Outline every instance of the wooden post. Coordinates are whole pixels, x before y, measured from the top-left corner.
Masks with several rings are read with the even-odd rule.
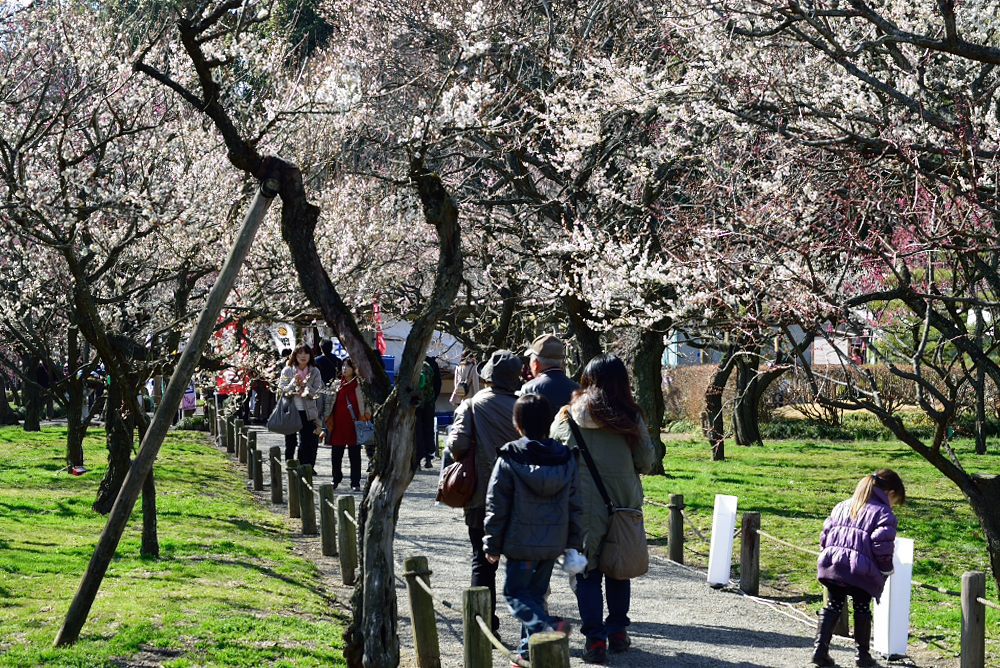
[[[226,441],[227,428],[225,419],[222,417],[216,417],[216,438],[218,447],[225,447]]]
[[[683,517],[682,512],[685,507],[683,494],[676,494],[670,496],[670,502],[668,506],[670,509],[670,516],[668,534],[668,557],[670,560],[680,564],[684,564],[684,555],[683,551],[684,541],[684,536]]]
[[[201,357],[201,353],[213,332],[220,313],[252,244],[257,230],[280,186],[276,179],[268,177],[262,183],[251,205],[237,238],[212,287],[194,330],[178,360],[160,404],[142,440],[138,452],[129,469],[78,589],[71,603],[63,624],[55,640],[55,646],[69,645],[77,641],[108,568],[114,556],[137,499],[152,470],[165,436],[178,409]]]
[[[225,444],[227,453],[235,453],[236,442],[235,423],[231,420],[226,420],[226,437]]]
[[[340,558],[343,584],[352,586],[355,582],[355,572],[358,563],[357,548],[357,528],[347,519],[346,514],[356,517],[355,512],[355,503],[353,495],[339,495],[337,499],[337,519],[338,549]]]
[[[288,484],[288,509],[290,518],[298,518],[301,516],[298,478],[297,476],[299,463],[294,459],[286,460],[286,465]]]
[[[760,541],[757,531],[760,527],[760,512],[745,512],[742,521],[741,545],[740,590],[746,593],[755,596],[759,594]]]
[[[204,417],[209,429],[210,435],[214,437],[216,436],[217,428],[217,423],[214,414],[212,405],[206,403],[204,410]]]
[[[335,502],[334,485],[330,483],[324,483],[319,486],[319,498],[320,526],[322,555],[327,556],[337,556],[337,516]]]
[[[541,632],[531,636],[529,640],[529,658],[532,668],[568,668],[570,656],[568,638],[565,634],[557,632]]]
[[[849,637],[849,625],[848,606],[845,604],[841,615],[836,624],[833,631],[834,635],[845,637]],[[829,591],[824,587],[823,593],[824,603],[824,607],[828,607],[829,603]]]
[[[242,464],[246,464],[244,423],[242,419],[236,419],[234,422],[235,449],[238,462]]]
[[[485,587],[472,587],[463,591],[463,634],[464,664],[465,668],[492,668],[492,645],[482,632],[476,620],[477,615],[489,625],[492,619],[489,588]]]
[[[985,586],[986,582],[984,573],[973,571],[963,574],[962,579],[961,604],[962,617],[961,626],[961,649],[960,668],[985,668],[985,606],[978,602],[977,598],[985,598],[986,594]]]
[[[254,463],[255,459],[253,454],[257,449],[257,431],[250,431],[246,428],[247,429],[246,438],[246,458],[248,479],[254,479]]]
[[[281,450],[280,446],[272,446],[269,452],[271,499],[272,503],[279,504],[283,502],[283,486],[281,466]]]
[[[431,572],[428,567],[428,559],[422,555],[404,559],[404,572],[409,600],[418,668],[440,668],[441,664],[439,642],[433,598],[416,581],[419,577],[429,588]]]
[[[297,467],[299,485],[300,513],[302,521],[302,533],[305,535],[315,535],[317,532],[315,502],[315,497],[312,487],[312,465],[304,464]]]
[[[263,491],[264,487],[263,478],[263,453],[259,450],[255,449],[252,451],[253,457],[253,489],[256,491]]]

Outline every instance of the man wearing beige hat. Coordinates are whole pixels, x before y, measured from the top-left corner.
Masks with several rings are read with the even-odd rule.
[[[564,406],[568,404],[573,394],[580,386],[566,375],[564,370],[565,346],[562,340],[551,334],[544,334],[534,340],[525,353],[529,358],[530,371],[535,378],[521,387],[521,394],[536,394],[545,397],[551,406],[554,415]]]

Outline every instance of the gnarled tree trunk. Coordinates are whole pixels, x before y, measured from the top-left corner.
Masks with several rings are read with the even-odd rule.
[[[24,412],[23,431],[28,432],[40,432],[40,427],[42,404],[41,388],[35,380],[40,361],[35,357],[30,355],[24,357],[23,379],[21,396]]]
[[[85,421],[83,415],[85,400],[85,381],[80,370],[80,356],[79,333],[76,327],[70,327],[67,332],[67,351],[69,376],[66,380],[68,397],[66,406],[67,426],[66,461],[68,467],[83,466],[84,462],[83,442],[85,437],[89,420]]]
[[[776,366],[760,371],[761,358],[756,350],[749,350],[739,357],[736,363],[736,395],[733,413],[734,431],[734,438],[737,444],[742,446],[763,445],[760,429],[761,402],[770,385],[789,369],[788,365]]]
[[[656,455],[652,474],[664,475],[663,461],[666,451],[662,438],[662,432],[665,408],[662,384],[662,360],[665,349],[664,334],[659,328],[643,330],[640,334],[633,361],[633,372],[636,389],[636,399],[645,416],[649,433]]]
[[[704,435],[708,440],[712,450],[712,460],[722,462],[725,458],[725,433],[723,395],[726,384],[735,366],[736,355],[734,346],[729,346],[722,360],[710,379],[705,395],[705,411],[702,417],[702,426]]]
[[[105,416],[106,443],[108,451],[108,469],[99,486],[98,495],[93,506],[93,510],[103,515],[110,512],[129,468],[134,441],[135,424],[131,413],[126,407],[125,393],[129,390],[121,379],[112,377],[107,388],[107,400]]]

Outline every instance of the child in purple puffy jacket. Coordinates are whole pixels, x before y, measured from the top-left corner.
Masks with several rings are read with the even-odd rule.
[[[893,552],[898,522],[891,507],[905,502],[905,489],[900,476],[890,469],[883,469],[861,479],[856,487],[853,497],[838,504],[827,519],[820,540],[821,552],[818,562],[818,578],[828,591],[828,605],[820,613],[812,663],[817,666],[836,666],[829,654],[829,646],[837,621],[841,615],[848,595],[852,597],[854,612],[854,635],[857,646],[857,667],[866,668],[879,666],[870,653],[872,619],[871,600],[880,598],[886,580],[893,570]]]

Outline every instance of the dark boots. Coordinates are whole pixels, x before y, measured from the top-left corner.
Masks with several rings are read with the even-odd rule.
[[[872,656],[870,652],[870,646],[872,634],[872,617],[870,611],[860,611],[855,608],[854,621],[854,637],[857,647],[857,654],[856,665],[860,668],[879,668],[879,664]]]
[[[815,649],[811,660],[813,665],[823,667],[831,667],[836,665],[834,661],[829,654],[829,648],[833,633],[834,628],[836,625],[840,614],[829,608],[824,608],[820,613],[816,637],[814,645]]]

